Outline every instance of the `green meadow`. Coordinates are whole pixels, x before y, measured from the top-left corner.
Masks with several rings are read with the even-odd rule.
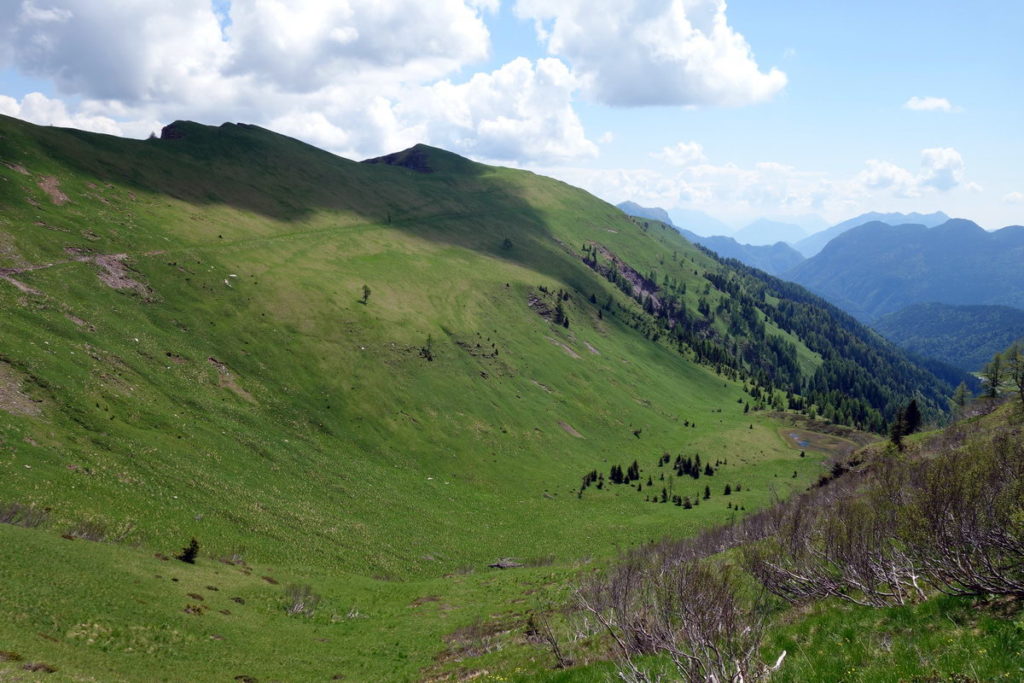
[[[744,388],[635,331],[589,302],[589,294],[630,302],[574,256],[584,241],[598,242],[630,262],[659,268],[695,283],[718,264],[663,228],[651,232],[580,190],[529,173],[480,166],[437,150],[425,150],[435,171],[426,175],[400,166],[355,164],[255,128],[185,126],[183,139],[132,141],[31,126],[4,118],[0,143],[0,264],[10,279],[0,282],[0,364],[9,385],[0,414],[0,502],[46,510],[46,522],[31,530],[4,525],[3,602],[2,648],[50,663],[67,675],[176,679],[185,661],[195,676],[299,679],[343,672],[357,678],[417,679],[446,648],[444,636],[483,617],[547,607],[537,590],[563,594],[574,572],[632,545],[720,523],[813,481],[820,457],[800,458],[769,417],[743,413]],[[644,490],[624,485],[578,491],[584,474],[638,461]],[[664,452],[722,462],[713,477],[681,478],[657,464]],[[312,618],[285,614],[286,585],[310,585],[323,599]],[[693,509],[644,501],[662,490],[698,499],[707,485],[713,494]],[[530,306],[531,297],[565,309],[570,326],[557,325]],[[171,559],[194,537],[201,547],[195,567]],[[505,556],[534,567],[500,573],[486,566]],[[200,613],[186,612],[190,592],[205,596]],[[745,489],[725,498],[724,485]]]
[[[417,147],[386,163],[357,164],[252,126],[175,124],[161,138],[139,142],[0,119],[0,520],[0,598],[0,680],[415,680],[473,676],[494,680],[550,675],[555,680],[595,680],[614,669],[604,665],[558,673],[549,650],[521,636],[532,615],[552,614],[570,601],[573,582],[625,549],[667,536],[681,537],[753,512],[816,482],[831,451],[798,448],[786,416],[752,409],[748,385],[629,325],[638,304],[581,261],[585,245],[599,245],[639,271],[686,284],[685,306],[720,305],[729,297],[704,277],[729,269],[664,226],[636,221],[580,190],[527,172],[483,166],[432,148]],[[767,331],[795,344],[800,367],[811,373],[823,360],[798,335],[764,319]],[[580,488],[583,476],[637,462],[640,480]],[[698,457],[715,471],[696,480],[660,463],[664,456]],[[193,538],[200,548],[194,565],[175,559]],[[691,509],[661,501],[662,491],[698,502]],[[487,567],[505,557],[525,566],[507,571]],[[813,639],[837,626],[810,621]],[[315,610],[296,606],[295,595],[315,597]]]

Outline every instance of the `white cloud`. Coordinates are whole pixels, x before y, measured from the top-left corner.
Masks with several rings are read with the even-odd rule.
[[[775,68],[762,73],[745,38],[727,24],[725,0],[517,0],[514,8],[518,16],[534,20],[539,40],[545,44],[550,54],[566,58],[585,83],[589,94],[598,101],[617,106],[672,105],[744,105],[770,99],[786,85],[786,74]]]
[[[918,179],[909,171],[890,162],[875,160],[867,160],[865,169],[857,177],[858,181],[866,188],[872,190],[890,190],[894,196],[903,197],[916,196]]]
[[[45,7],[29,2],[6,0],[3,15],[12,18],[0,32],[0,39],[7,47],[8,58],[19,70],[33,76],[52,79],[61,92],[93,99],[113,99],[132,104],[203,97],[217,97],[222,85],[219,72],[228,55],[227,45],[222,42],[219,24],[208,0],[179,0],[174,3],[121,2],[111,3],[86,0],[50,0]]]
[[[698,142],[680,142],[675,145],[662,148],[659,152],[652,153],[651,156],[674,166],[683,166],[706,161],[706,157],[703,151],[703,147]]]
[[[476,74],[466,83],[457,85],[442,81],[401,103],[397,109],[404,118],[412,119],[414,113],[421,117],[427,137],[437,145],[486,159],[542,161],[547,162],[596,157],[597,146],[586,138],[583,127],[572,106],[572,96],[577,86],[575,78],[561,61],[554,59],[541,59],[534,64],[524,58],[517,58],[493,72]]]
[[[584,188],[612,203],[631,200],[646,206],[699,209],[723,220],[741,223],[766,215],[791,216],[812,213],[838,220],[871,210],[921,210],[922,198],[942,195],[947,202],[954,191],[980,191],[979,187],[966,178],[964,160],[954,148],[930,148],[921,151],[921,167],[917,174],[888,161],[869,160],[862,171],[851,176],[837,177],[820,172],[802,170],[787,164],[769,161],[743,166],[706,160],[681,166],[667,172],[642,169],[614,169],[600,170],[570,167],[546,167],[538,170]],[[1004,201],[1024,203],[1024,193],[1016,192],[1004,197]]]
[[[14,98],[0,95],[0,114],[19,118],[40,125],[49,125],[74,128],[113,135],[125,135],[124,129],[118,122],[106,116],[95,116],[84,113],[70,114],[62,100],[49,98],[37,91],[26,95],[19,101]]]
[[[375,156],[423,141],[492,160],[557,161],[594,157],[597,153],[572,106],[580,83],[559,59],[515,60],[490,73],[478,73],[462,84],[444,79],[489,55],[490,37],[482,15],[498,10],[498,0],[342,0],[330,4],[314,0],[236,0],[216,11],[208,0],[181,0],[171,4],[140,1],[105,3],[82,0],[0,0],[0,15],[15,18],[0,25],[0,67],[6,61],[25,74],[52,80],[61,95],[78,99],[74,114],[60,100],[7,102],[4,107],[29,120],[142,136],[174,119],[187,118],[215,124],[228,120],[256,123],[351,157]]]
[[[910,110],[917,111],[935,111],[950,112],[955,109],[949,100],[945,98],[933,97],[923,97],[913,96],[904,103],[903,107]]]
[[[342,2],[324,2],[320,0],[236,0],[231,7],[232,25],[226,30],[233,50],[225,73],[267,80],[283,91],[310,92],[340,80],[370,82],[382,79],[399,82],[422,82],[438,78],[489,55],[489,33],[478,8],[459,0],[349,0]]]
[[[917,197],[928,191],[946,192],[961,186],[973,191],[978,191],[982,188],[976,184],[965,180],[965,164],[960,153],[955,148],[929,148],[921,151],[921,171],[917,174],[890,162],[878,160],[868,160],[864,171],[857,175],[855,182],[867,190],[889,190],[894,197],[904,198]]]
[[[924,171],[920,179],[921,186],[930,187],[943,192],[947,191],[962,184],[964,180],[965,166],[961,155],[955,148],[933,148],[922,150],[922,164]]]
[[[693,163],[668,173],[645,169],[590,169],[571,167],[551,167],[538,170],[579,186],[613,203],[629,200],[648,206],[700,208],[720,217],[735,216],[756,217],[770,213],[795,214],[843,209],[843,205],[835,184],[822,174],[801,171],[785,164],[762,162],[748,169],[732,164]]]
[[[1003,202],[1010,204],[1024,204],[1024,193],[1015,191],[1007,194],[1003,196]]]

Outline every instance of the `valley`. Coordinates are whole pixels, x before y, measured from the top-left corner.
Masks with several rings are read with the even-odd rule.
[[[34,125],[0,118],[0,310],[0,513],[5,559],[0,565],[1,640],[5,661],[55,669],[56,678],[261,680],[404,680],[515,675],[532,678],[552,672],[551,650],[528,624],[560,615],[580,578],[609,565],[621,552],[744,519],[819,482],[851,449],[868,443],[915,396],[928,419],[941,420],[952,385],[922,369],[860,324],[802,288],[712,256],[663,224],[637,221],[579,189],[532,173],[483,165],[426,145],[360,165],[255,126],[176,123],[146,142]],[[589,639],[575,669],[551,674],[554,680],[591,680],[611,665],[599,639]],[[193,563],[180,560],[193,538],[199,547]],[[601,485],[580,485],[593,471]],[[638,476],[611,482],[627,468]]]

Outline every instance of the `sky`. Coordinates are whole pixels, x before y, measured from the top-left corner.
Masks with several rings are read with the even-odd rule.
[[[943,211],[993,229],[1024,222],[1024,40],[1024,4],[1016,0],[921,0],[830,2],[803,0],[434,0],[108,0],[0,0],[0,113],[38,123],[143,138],[175,120],[252,122],[356,160],[426,142],[489,163],[518,167],[557,177],[615,203],[627,200],[668,210],[702,210],[736,228],[762,216],[818,229],[867,211]]]

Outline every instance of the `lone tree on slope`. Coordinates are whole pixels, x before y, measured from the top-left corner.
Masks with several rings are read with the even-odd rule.
[[[1024,344],[1018,341],[1009,347],[1004,354],[1003,364],[1005,368],[1005,373],[1009,380],[1016,386],[1023,406],[1024,406]]]

